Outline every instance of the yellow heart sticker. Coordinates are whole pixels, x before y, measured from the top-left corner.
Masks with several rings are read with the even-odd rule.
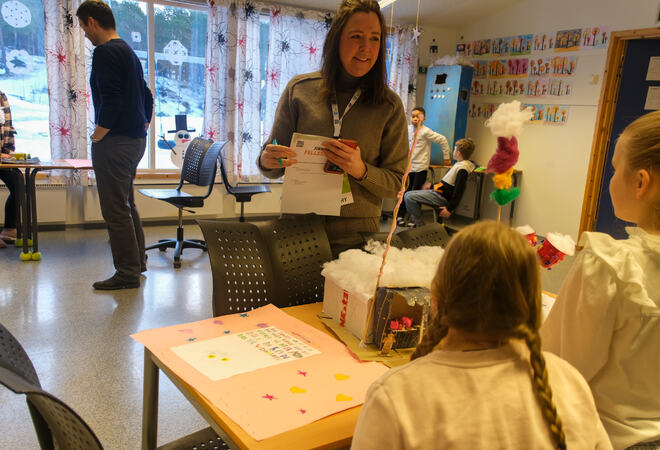
[[[229,361],[230,359],[226,357],[224,357],[220,359],[222,360],[220,361]]]
[[[338,373],[334,375],[335,379],[339,381],[346,380],[350,378],[350,376],[344,374]]]
[[[290,388],[290,391],[294,394],[302,393],[306,393],[307,392],[306,389],[301,388],[296,386],[294,386]]]
[[[211,355],[208,355],[208,358],[212,359],[216,357],[217,356],[213,354],[209,354]]]
[[[336,397],[336,400],[339,401],[350,401],[354,398],[347,396],[346,396],[342,394],[338,394]]]

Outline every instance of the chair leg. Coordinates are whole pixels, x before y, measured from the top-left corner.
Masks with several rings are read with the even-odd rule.
[[[241,208],[239,220],[239,222],[243,222],[245,221],[244,214],[244,202],[240,202]]]

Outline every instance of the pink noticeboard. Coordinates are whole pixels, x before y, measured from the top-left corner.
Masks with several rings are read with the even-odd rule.
[[[340,411],[362,404],[369,386],[388,369],[379,363],[362,363],[355,359],[343,344],[330,336],[288,315],[271,304],[248,312],[213,318],[201,321],[139,332],[131,336],[143,344],[174,373],[196,389],[240,426],[256,440],[261,440],[307,424]]]

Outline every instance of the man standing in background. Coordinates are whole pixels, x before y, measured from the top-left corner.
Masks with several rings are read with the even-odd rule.
[[[117,35],[115,19],[109,5],[99,0],[87,0],[80,5],[76,13],[85,35],[95,47],[93,54],[90,82],[95,113],[96,128],[90,137],[92,144],[92,164],[95,172],[100,205],[103,217],[107,224],[115,271],[113,277],[93,283],[94,289],[105,290],[136,288],[140,287],[140,273],[146,271],[145,239],[139,215],[134,203],[133,183],[138,165],[145,151],[146,134],[153,111],[153,97],[144,79],[141,63],[129,45]]]

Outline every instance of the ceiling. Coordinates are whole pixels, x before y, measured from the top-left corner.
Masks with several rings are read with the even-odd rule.
[[[401,24],[416,24],[418,1],[420,5],[419,20],[419,25],[456,29],[475,20],[491,14],[508,6],[519,2],[520,0],[397,0],[394,4],[394,22]],[[275,2],[294,6],[325,10],[336,10],[342,0],[284,0]],[[388,6],[381,10],[389,23],[392,6]]]

